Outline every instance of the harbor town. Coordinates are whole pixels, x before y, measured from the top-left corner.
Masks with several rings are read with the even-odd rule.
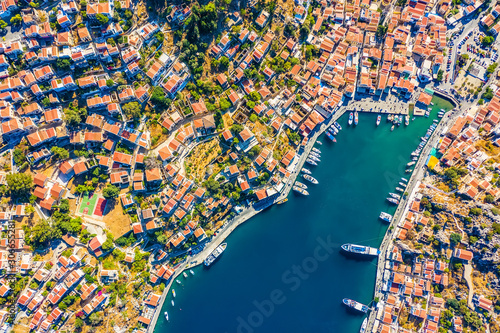
[[[377,270],[373,300],[367,305],[343,296],[337,302],[364,314],[359,323],[362,332],[500,332],[500,204],[500,100],[497,35],[500,30],[500,5],[493,1],[405,0],[210,1],[74,0],[49,1],[0,0],[0,221],[1,225],[0,332],[153,332],[160,318],[167,325],[172,316],[165,304],[175,308],[175,288],[196,275],[196,265],[215,266],[230,249],[225,240],[236,228],[275,204],[286,205],[291,196],[315,201],[312,189],[322,186],[314,172],[327,148],[342,144],[339,134],[377,116],[371,123],[378,130],[396,134],[423,119],[433,120],[402,165],[404,174],[386,200],[391,212],[381,212],[378,222],[388,231],[377,249],[345,240],[343,251],[376,258]],[[441,102],[453,107],[436,107]]]

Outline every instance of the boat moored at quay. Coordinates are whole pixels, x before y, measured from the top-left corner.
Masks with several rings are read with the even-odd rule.
[[[365,313],[367,313],[369,309],[368,306],[365,305],[353,300],[346,298],[343,299],[343,304],[352,309]]]
[[[204,261],[204,265],[208,267],[209,266],[215,262],[225,250],[227,246],[227,243],[222,243],[211,253],[210,253]]]
[[[303,178],[307,180],[313,184],[318,184],[319,182],[313,177],[309,175],[305,174],[304,173]]]
[[[389,223],[392,221],[392,215],[389,214],[385,212],[381,212],[379,216],[380,219]]]
[[[376,256],[381,252],[378,249],[371,247],[360,245],[352,244],[348,243],[341,246],[342,249],[346,252],[359,255]]]

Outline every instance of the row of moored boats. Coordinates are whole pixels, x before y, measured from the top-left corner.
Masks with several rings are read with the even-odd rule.
[[[175,306],[175,304],[174,300],[176,296],[176,294],[175,289],[172,289],[172,297],[173,299],[171,301],[172,306]],[[169,320],[169,316],[167,311],[165,311],[164,314],[164,316],[167,321]],[[188,274],[185,272],[182,273],[182,274],[184,278],[188,278]],[[189,271],[191,275],[195,275],[194,271],[191,268]],[[182,282],[178,279],[176,279],[176,283],[180,285],[181,283]]]
[[[317,147],[313,147],[310,152],[306,160],[307,164],[316,165],[321,161],[321,152]],[[303,195],[309,195],[309,192],[307,190],[307,185],[297,180],[293,186],[293,190]],[[311,171],[304,167],[301,170],[302,176],[304,179],[313,184],[319,184],[318,180],[313,177]]]

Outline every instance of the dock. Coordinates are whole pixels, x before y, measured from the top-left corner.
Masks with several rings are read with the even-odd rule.
[[[387,231],[380,247],[380,254],[378,258],[374,295],[374,297],[382,301],[385,294],[383,290],[383,277],[385,269],[385,262],[387,255],[387,251],[395,235],[394,232],[395,228],[405,216],[405,214],[417,188],[420,183],[420,180],[424,178],[425,172],[425,165],[427,158],[431,150],[437,143],[440,137],[442,131],[450,121],[453,123],[452,119],[456,119],[462,112],[457,112],[451,117],[441,121],[428,140],[422,151],[414,169],[412,175],[407,184],[406,190],[409,194],[407,197],[403,198],[398,206]],[[375,330],[375,326],[377,311],[372,311],[369,316],[366,332],[371,332]]]
[[[362,101],[353,101],[349,103],[349,107],[348,112],[352,112],[356,111],[360,113],[367,113],[399,115],[409,115],[409,108],[408,103],[404,103],[399,101],[366,101],[360,100]]]

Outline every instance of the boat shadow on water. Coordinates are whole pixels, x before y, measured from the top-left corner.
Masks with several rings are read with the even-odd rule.
[[[351,260],[353,260],[359,262],[367,262],[372,261],[378,257],[374,256],[371,256],[349,252],[343,251],[345,250],[340,249],[339,252],[341,255]]]
[[[353,316],[362,317],[367,315],[366,313],[359,311],[349,307],[345,307],[344,305],[345,314],[346,313]]]

